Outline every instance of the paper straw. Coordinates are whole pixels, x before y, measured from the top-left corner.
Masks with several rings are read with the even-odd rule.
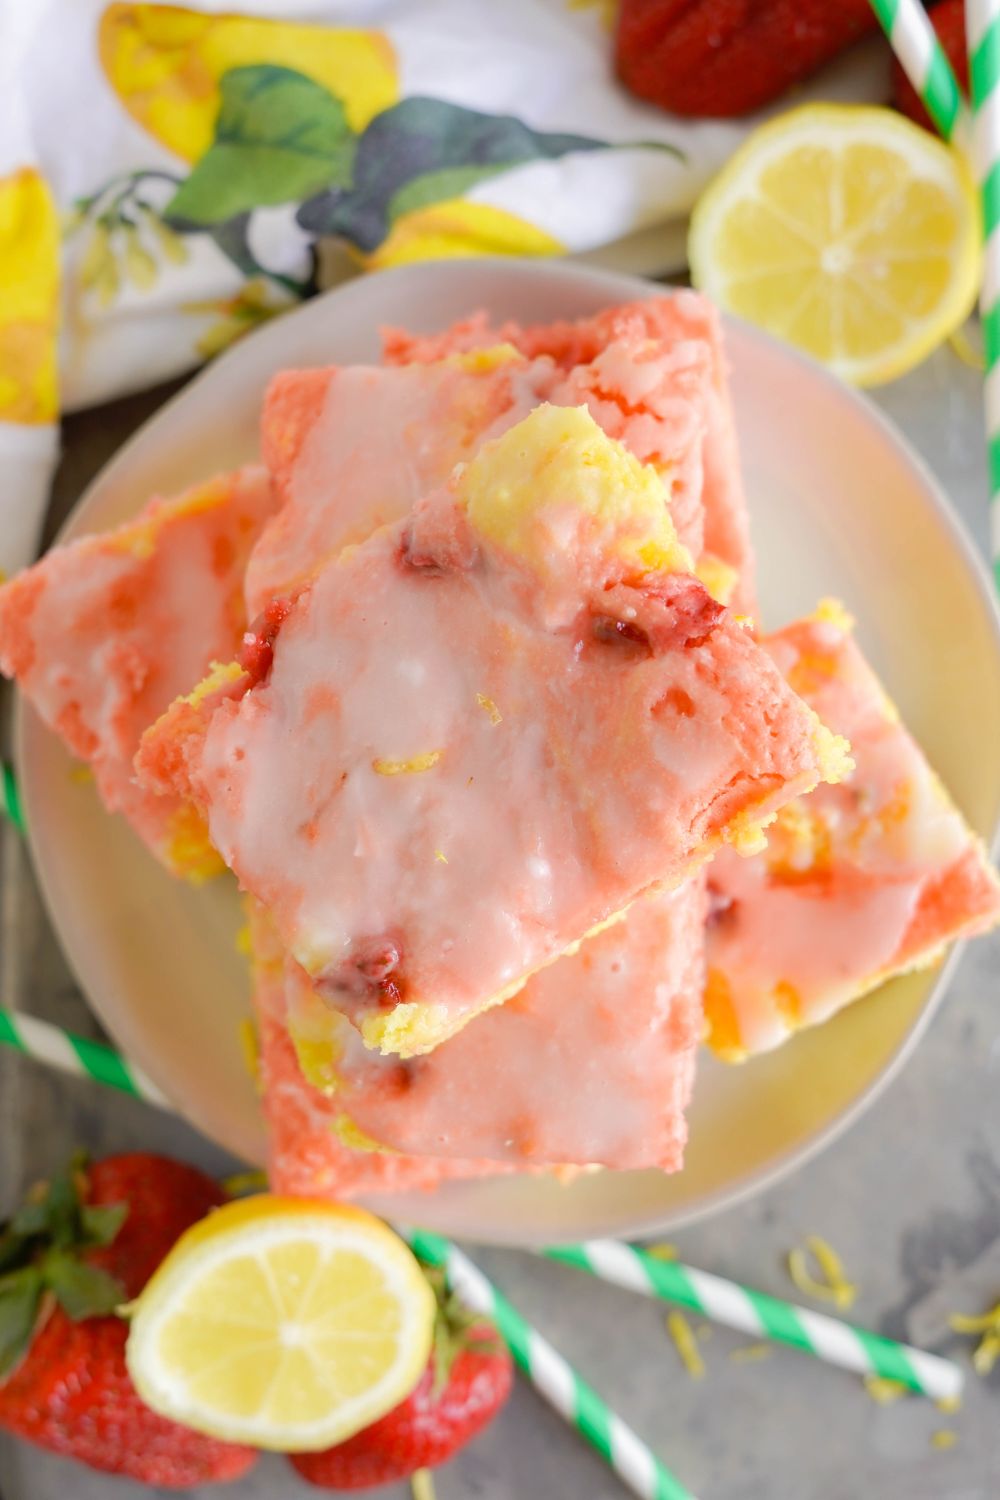
[[[0,810],[22,833],[25,827],[22,808],[13,770],[7,763],[0,764]]]
[[[543,1397],[597,1450],[631,1492],[645,1500],[694,1500],[689,1491],[668,1471],[659,1459],[537,1330],[533,1328],[467,1257],[448,1241],[425,1230],[398,1230],[421,1259],[443,1269],[450,1285],[473,1310],[495,1321],[518,1366]]]
[[[973,164],[980,187],[984,240],[983,278],[980,301],[985,359],[984,401],[990,490],[991,558],[995,582],[1000,589],[1000,364],[1000,170],[1000,0],[966,0],[966,21],[973,114],[972,146]]]
[[[601,1279],[654,1298],[678,1304],[709,1319],[757,1338],[765,1338],[804,1351],[826,1362],[859,1373],[891,1380],[935,1400],[952,1400],[963,1389],[963,1371],[953,1363],[824,1315],[673,1261],[661,1260],[635,1247],[611,1240],[597,1240],[543,1252],[548,1258],[577,1267]]]
[[[871,5],[885,32],[895,55],[939,132],[947,140],[951,140],[966,128],[966,115],[961,91],[950,63],[919,0],[871,0]]]
[[[108,1045],[75,1035],[45,1021],[5,1009],[0,1009],[0,1044],[65,1073],[89,1079],[165,1109],[170,1108],[169,1103],[142,1070]]]

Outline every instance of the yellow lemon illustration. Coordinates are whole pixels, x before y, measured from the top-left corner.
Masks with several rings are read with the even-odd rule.
[[[399,97],[395,54],[389,40],[379,31],[299,24],[237,16],[199,14],[179,7],[116,2],[105,9],[99,27],[99,55],[107,78],[130,115],[163,145],[190,163],[198,160],[210,146],[219,105],[219,77],[233,68],[266,63],[294,69],[322,85],[341,100],[350,126],[356,133]]]
[[[415,210],[400,217],[378,249],[362,259],[366,269],[376,269],[429,259],[495,255],[544,256],[565,254],[565,246],[553,236],[517,216],[488,204],[457,198]]]
[[[57,374],[56,345],[59,294],[58,219],[52,196],[43,178],[33,168],[24,168],[0,179],[0,420],[24,424],[38,424],[53,421],[57,408]]]

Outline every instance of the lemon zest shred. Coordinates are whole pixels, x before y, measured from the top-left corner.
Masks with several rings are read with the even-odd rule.
[[[825,596],[819,602],[811,617],[816,622],[830,625],[846,634],[851,633],[855,625],[855,620],[840,600],[832,596]]]
[[[977,1315],[953,1314],[948,1319],[949,1327],[958,1334],[982,1335],[972,1356],[973,1369],[982,1377],[989,1375],[1000,1357],[1000,1302],[984,1313]]]
[[[253,945],[250,924],[246,921],[238,929],[234,939],[234,949],[241,956],[247,958],[253,958]]]
[[[666,1320],[667,1330],[676,1348],[681,1361],[690,1377],[696,1381],[705,1377],[706,1368],[694,1334],[688,1321],[682,1312],[674,1310],[668,1314]]]
[[[434,851],[434,857],[436,861],[448,865],[448,860],[442,850],[438,849]]]
[[[942,1429],[934,1432],[931,1436],[930,1443],[932,1448],[940,1450],[946,1450],[955,1446],[957,1442],[957,1434],[954,1430],[948,1429]]]
[[[863,1382],[866,1392],[878,1405],[888,1405],[906,1395],[908,1388],[901,1382],[889,1378],[868,1374],[863,1377]]]
[[[260,1088],[259,1041],[255,1022],[247,1016],[239,1021],[238,1032],[242,1060],[247,1073],[256,1087]]]
[[[269,1185],[267,1175],[264,1171],[256,1169],[230,1175],[222,1180],[221,1184],[228,1197],[235,1198],[268,1191]]]
[[[414,1472],[411,1478],[411,1490],[412,1500],[436,1500],[436,1494],[431,1469],[423,1468]]]
[[[985,1313],[978,1315],[952,1314],[948,1319],[948,1324],[952,1331],[963,1334],[972,1334],[990,1332],[1000,1332],[1000,1302]]]
[[[491,724],[496,725],[502,722],[502,716],[495,702],[485,694],[477,692],[476,697],[477,704],[486,712],[490,720]]]
[[[958,1412],[961,1408],[961,1397],[957,1394],[946,1396],[937,1399],[934,1404],[937,1410],[944,1414],[953,1414]]]
[[[342,1144],[352,1151],[366,1153],[377,1153],[387,1155],[399,1155],[400,1153],[393,1148],[381,1142],[363,1130],[347,1114],[341,1114],[331,1123],[330,1130]]]
[[[731,1362],[737,1364],[757,1362],[769,1357],[773,1352],[773,1346],[764,1342],[759,1342],[752,1344],[738,1347],[730,1352],[728,1356]]]
[[[87,785],[93,783],[94,779],[94,774],[92,768],[88,765],[75,765],[69,769],[69,779],[72,784],[81,785]]]
[[[429,770],[438,763],[444,752],[439,748],[407,759],[396,760],[377,758],[372,761],[372,767],[377,774],[384,776],[419,773]]]
[[[819,1300],[832,1301],[838,1308],[850,1308],[857,1297],[858,1287],[847,1279],[842,1262],[827,1241],[816,1235],[809,1235],[806,1240],[806,1248],[795,1247],[789,1254],[787,1262],[790,1278],[799,1290],[805,1294]],[[810,1253],[823,1274],[823,1280],[814,1277],[810,1269],[808,1259]]]
[[[978,1376],[985,1377],[991,1373],[1000,1355],[1000,1333],[994,1332],[987,1332],[974,1352],[972,1358],[973,1367]]]
[[[656,1242],[643,1247],[645,1254],[657,1260],[668,1261],[676,1261],[679,1257],[678,1249],[674,1244],[666,1242]]]
[[[514,346],[507,342],[502,342],[493,346],[454,354],[445,357],[442,364],[471,373],[487,373],[510,363],[524,362],[524,355]]]

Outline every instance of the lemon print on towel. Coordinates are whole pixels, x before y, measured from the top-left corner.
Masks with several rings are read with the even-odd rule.
[[[229,251],[257,208],[295,202],[297,223],[311,239],[330,237],[340,240],[363,265],[374,267],[439,256],[500,253],[553,254],[563,249],[558,240],[515,215],[465,197],[470,190],[511,168],[576,152],[608,149],[607,143],[587,137],[534,131],[514,116],[493,116],[434,98],[408,97],[379,112],[360,132],[353,131],[342,101],[324,86],[296,70],[269,63],[234,68],[220,79],[220,105],[213,142],[164,208],[169,223],[182,232],[208,231]]]
[[[57,214],[48,186],[36,170],[27,167],[0,178],[0,402],[0,421],[22,424],[45,424],[54,420],[57,407],[56,343],[59,289]]]
[[[356,133],[399,96],[395,52],[386,37],[378,31],[300,24],[228,14],[212,16],[172,5],[115,3],[102,14],[98,40],[100,60],[108,80],[130,115],[165,147],[191,164],[200,159],[212,145],[221,97],[221,79],[233,69],[263,63],[293,69],[334,95],[341,103],[348,127]]]
[[[563,243],[542,229],[507,211],[486,203],[457,198],[401,215],[382,244],[363,259],[366,269],[385,268],[421,260],[487,255],[541,256],[563,254],[566,248]]]
[[[423,259],[481,254],[550,255],[566,248],[553,233],[484,200],[483,185],[506,171],[576,153],[612,151],[614,143],[576,133],[537,131],[513,115],[494,115],[434,97],[399,97],[396,58],[390,41],[379,31],[299,24],[191,11],[180,7],[115,3],[104,10],[98,32],[103,70],[127,113],[190,169],[177,173],[152,165],[133,174],[135,194],[148,212],[150,182],[162,222],[172,235],[208,234],[246,277],[268,276],[300,297],[316,289],[314,277],[297,285],[270,270],[254,256],[253,216],[260,210],[288,205],[309,245],[321,238],[338,239],[366,269]],[[108,213],[129,199],[118,182],[111,208],[99,192],[85,201],[108,227]]]
[[[639,147],[679,155],[663,143],[609,141],[568,132],[535,130],[516,116],[491,114],[432,96],[400,96],[396,54],[390,41],[380,30],[293,23],[150,4],[112,3],[102,13],[97,41],[102,68],[122,107],[178,164],[152,162],[76,201],[81,228],[116,260],[101,286],[107,307],[126,283],[142,292],[156,281],[163,246],[182,264],[185,237],[208,236],[250,285],[273,289],[280,303],[317,291],[318,240],[338,241],[363,268],[373,269],[425,259],[490,254],[553,255],[566,249],[556,233],[489,201],[491,180],[522,167],[557,161],[568,155]],[[275,232],[255,233],[260,214],[280,207],[289,215],[282,266],[262,263]],[[134,240],[142,232],[142,278],[130,273],[138,265]]]

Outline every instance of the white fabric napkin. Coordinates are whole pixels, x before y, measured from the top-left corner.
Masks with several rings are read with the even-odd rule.
[[[478,253],[581,254],[646,274],[683,266],[683,220],[699,190],[755,122],[682,122],[632,98],[613,79],[606,5],[580,0],[507,0],[489,7],[464,0],[302,0],[297,4],[206,0],[183,7],[86,0],[8,0],[0,41],[0,460],[0,568],[9,572],[29,560],[36,548],[55,451],[57,412],[99,402],[183,372],[320,286],[318,243],[339,245],[334,262],[352,274],[417,259]],[[878,99],[886,94],[886,49],[876,42],[829,71],[802,96]]]

